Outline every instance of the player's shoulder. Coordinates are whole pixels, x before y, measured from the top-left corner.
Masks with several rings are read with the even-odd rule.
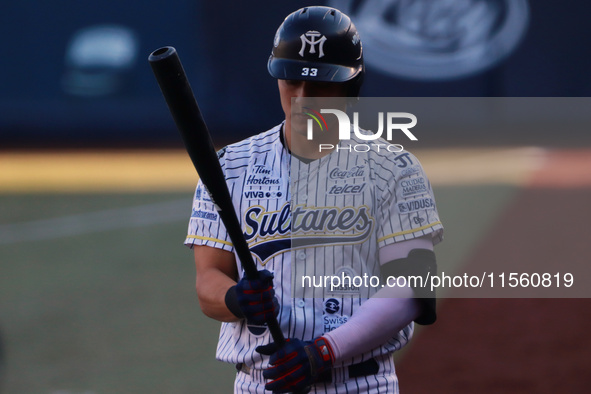
[[[406,157],[413,158],[417,163],[418,160],[414,154],[405,147],[403,145],[389,141],[381,137],[374,140],[369,140],[361,139],[358,135],[353,135],[351,138],[351,144],[354,144],[349,151],[357,153],[366,153],[368,157],[374,161],[387,163],[388,162],[395,164],[403,158]],[[373,133],[367,130],[359,129],[362,134],[372,135]]]
[[[263,132],[249,137],[237,142],[228,145],[221,149],[220,151],[223,156],[227,158],[241,157],[245,155],[249,155],[265,153],[274,150],[277,144],[280,143],[280,137],[281,125],[278,125],[268,130]]]
[[[253,163],[262,162],[266,162],[271,157],[278,154],[281,150],[282,145],[280,141],[281,124],[268,130],[228,145],[218,151],[218,157],[223,169],[228,177],[237,177],[248,170]]]
[[[382,174],[380,177],[399,179],[399,178],[423,172],[422,166],[416,155],[400,144],[393,143],[383,138],[379,138],[375,140],[369,141],[361,139],[357,136],[352,136],[352,143],[356,144],[357,151],[365,155],[365,159],[369,164],[374,174]],[[362,132],[371,133],[365,130],[360,130]]]

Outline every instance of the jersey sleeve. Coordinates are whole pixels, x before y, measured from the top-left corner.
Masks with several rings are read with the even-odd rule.
[[[201,245],[215,247],[229,251],[233,251],[233,246],[224,225],[206,188],[199,179],[195,192],[192,207],[191,215],[188,226],[187,236],[184,242],[185,245],[191,248],[195,245]],[[224,168],[224,161],[219,151],[220,163]]]
[[[417,158],[409,152],[401,152],[389,163],[395,180],[384,186],[379,204],[378,215],[380,222],[378,229],[378,248],[398,242],[431,234],[434,244],[439,243],[443,238],[443,226],[440,220],[431,184],[423,168]]]

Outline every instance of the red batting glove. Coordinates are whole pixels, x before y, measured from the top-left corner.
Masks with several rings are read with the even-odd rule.
[[[236,316],[245,318],[249,324],[262,326],[267,321],[271,319],[277,315],[279,311],[279,305],[273,286],[273,274],[267,270],[261,270],[259,273],[259,278],[255,280],[250,280],[244,277],[234,286],[228,291],[226,298],[226,305]]]
[[[270,356],[270,365],[273,365],[262,373],[265,379],[272,380],[265,385],[265,389],[273,391],[275,393],[286,393],[300,391],[312,385],[321,377],[323,373],[330,371],[332,367],[334,358],[333,352],[328,341],[323,337],[319,337],[312,341],[304,341],[294,338],[287,339],[285,344],[282,348],[278,349],[275,343],[257,347],[256,351],[262,354]]]

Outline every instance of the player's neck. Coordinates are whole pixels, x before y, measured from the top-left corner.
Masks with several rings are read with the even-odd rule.
[[[315,160],[330,154],[338,143],[338,135],[325,135],[323,139],[316,137],[310,141],[304,133],[292,132],[291,123],[285,120],[282,128],[283,138],[288,150],[291,154],[300,158]],[[322,149],[319,148],[322,143]]]

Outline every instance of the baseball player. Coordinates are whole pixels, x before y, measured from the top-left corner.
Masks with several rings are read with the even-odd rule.
[[[431,324],[436,318],[434,295],[417,286],[367,286],[353,282],[322,289],[298,280],[329,274],[335,277],[361,277],[365,274],[385,278],[398,278],[412,275],[424,278],[437,272],[433,246],[442,239],[443,228],[439,219],[431,186],[418,160],[408,151],[373,150],[352,154],[344,149],[319,153],[298,126],[306,122],[297,103],[299,99],[322,97],[357,97],[363,80],[364,68],[361,43],[358,32],[348,16],[333,8],[316,6],[303,8],[288,15],[277,31],[268,65],[269,73],[277,80],[285,121],[269,130],[223,148],[218,155],[246,239],[260,269],[258,281],[247,279],[213,203],[203,185],[198,182],[185,244],[193,248],[196,265],[196,286],[201,309],[208,316],[222,322],[216,354],[216,359],[236,365],[237,371],[234,387],[236,393],[296,392],[303,390],[325,393],[398,393],[398,383],[392,355],[406,345],[412,336],[414,323]],[[273,316],[277,318],[286,340],[286,345],[280,348],[273,343],[265,322]]]

